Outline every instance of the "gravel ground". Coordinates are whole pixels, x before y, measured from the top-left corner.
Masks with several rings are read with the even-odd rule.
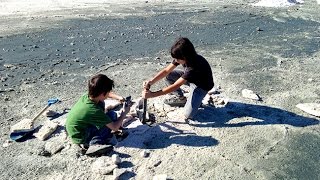
[[[92,169],[94,163],[103,158],[109,158],[114,154],[118,154],[122,161],[118,166],[118,170],[127,170],[119,179],[151,179],[157,175],[166,175],[168,179],[320,179],[320,165],[319,161],[320,135],[319,117],[309,115],[294,106],[299,103],[320,103],[319,63],[320,59],[320,26],[319,3],[315,1],[307,1],[302,4],[286,7],[257,7],[250,5],[258,1],[157,1],[74,1],[64,2],[48,0],[44,3],[33,1],[24,2],[0,0],[0,107],[1,117],[0,121],[1,163],[0,167],[1,179],[114,179],[112,173],[102,175]],[[124,96],[130,95],[135,99],[141,96],[141,83],[171,62],[169,48],[178,36],[186,36],[194,43],[196,50],[208,60],[213,70],[216,87],[221,86],[221,95],[229,100],[228,105],[221,108],[204,107],[194,123],[190,125],[171,121],[181,119],[157,112],[157,124],[141,132],[135,132],[117,145],[113,152],[104,157],[96,158],[77,156],[75,148],[66,137],[63,127],[67,112],[86,89],[86,83],[89,77],[99,72],[107,75],[116,81],[115,91]],[[52,106],[51,110],[58,112],[62,115],[54,120],[61,123],[57,131],[45,141],[32,138],[22,142],[9,141],[10,127],[25,118],[32,118],[46,105],[46,101],[53,96],[62,99],[62,103]],[[241,89],[251,89],[261,97],[262,101],[247,100],[241,96]],[[49,144],[62,145],[63,149],[55,154],[48,156],[43,152]],[[161,105],[161,98],[151,99],[149,105]],[[35,123],[42,124],[46,121],[46,117],[42,116]],[[141,157],[141,152],[150,152],[148,157]],[[163,87],[164,83],[160,82],[153,90]],[[172,111],[177,114],[181,109]]]

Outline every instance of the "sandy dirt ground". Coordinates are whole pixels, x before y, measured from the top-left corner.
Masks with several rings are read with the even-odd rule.
[[[320,1],[311,0],[296,4],[287,2],[278,7],[253,6],[259,1],[248,0],[224,1],[220,0],[194,1],[153,0],[107,1],[62,1],[56,0],[36,1],[0,0],[0,121],[1,163],[0,167],[1,179],[115,179],[113,173],[125,171],[118,179],[155,179],[159,174],[162,179],[226,179],[320,179],[320,118],[306,113],[295,107],[299,103],[320,103],[320,24]],[[212,68],[216,87],[220,87],[220,96],[228,100],[228,104],[222,107],[203,106],[195,120],[188,124],[182,123],[178,115],[181,109],[172,109],[163,106],[161,97],[149,100],[149,110],[155,114],[157,123],[151,127],[145,125],[136,129],[124,140],[118,143],[113,152],[100,158],[94,158],[76,155],[76,151],[65,134],[63,126],[67,113],[79,96],[86,92],[86,83],[89,77],[99,72],[107,75],[116,81],[115,92],[125,96],[131,95],[135,99],[141,96],[141,83],[171,62],[169,48],[178,36],[188,37],[194,44],[198,52],[208,60]],[[33,118],[46,104],[47,100],[54,97],[60,98],[63,102],[50,106],[51,110],[58,112],[60,116],[52,120],[61,123],[58,128],[45,142],[33,137],[22,142],[10,141],[10,127],[25,118]],[[96,165],[115,154],[119,155],[122,161],[114,172],[103,174],[97,170]],[[261,97],[261,101],[244,98],[241,94],[242,89],[251,89]],[[49,145],[63,148],[54,154],[45,153]],[[49,120],[42,115],[35,123],[40,125]],[[151,90],[157,90],[165,85],[161,82]],[[142,157],[141,152],[149,152],[150,156]]]

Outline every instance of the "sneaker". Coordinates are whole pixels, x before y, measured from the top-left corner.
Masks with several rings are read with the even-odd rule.
[[[85,155],[90,156],[99,156],[111,151],[113,148],[113,146],[111,145],[107,145],[93,144],[95,145],[90,145],[88,149],[85,154]]]
[[[183,96],[182,97],[174,96],[172,97],[171,97],[167,99],[164,100],[164,103],[171,106],[184,106],[186,104],[187,100],[187,98]]]

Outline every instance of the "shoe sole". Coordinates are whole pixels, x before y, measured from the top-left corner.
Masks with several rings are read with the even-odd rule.
[[[88,150],[85,154],[85,155],[90,156],[97,156],[102,155],[106,153],[111,151],[112,149],[113,151],[113,146],[111,145],[109,146],[107,146],[103,148],[90,152],[90,150],[88,153]]]
[[[176,106],[180,107],[185,105],[187,103],[164,103],[170,106]]]

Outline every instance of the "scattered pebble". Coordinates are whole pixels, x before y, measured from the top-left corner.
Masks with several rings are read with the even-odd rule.
[[[157,161],[153,166],[155,167],[159,166],[162,162],[161,160]]]
[[[167,180],[168,178],[166,174],[158,174],[160,175],[155,175],[153,178],[153,180]]]
[[[12,64],[4,64],[3,66],[6,68],[9,68],[16,67]]]
[[[10,146],[11,142],[10,140],[6,140],[4,144],[2,145],[4,149],[5,148],[7,147]]]
[[[5,82],[8,78],[6,77],[2,77],[0,78],[1,82]]]
[[[320,117],[320,104],[318,103],[300,103],[302,104],[298,104],[295,106],[305,112],[315,116]]]
[[[259,27],[258,28],[257,26],[256,31],[264,31]]]
[[[121,162],[121,160],[118,154],[113,154],[111,157],[111,161],[116,165],[120,164]]]
[[[261,100],[260,96],[252,91],[252,90],[247,89],[243,89],[242,92],[242,96],[249,99],[257,100],[257,101]]]
[[[145,150],[144,150],[140,152],[140,156],[144,158],[148,157],[150,154],[150,152]]]

